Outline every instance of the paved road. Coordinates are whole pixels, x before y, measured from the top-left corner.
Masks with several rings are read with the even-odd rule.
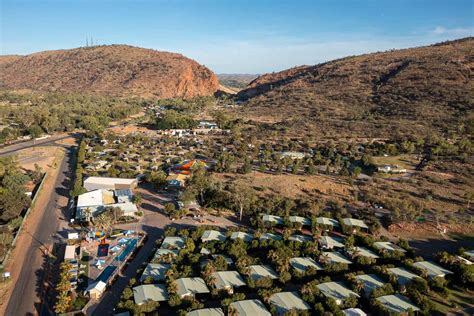
[[[72,136],[74,136],[77,134],[70,135],[66,134],[60,134],[62,135],[57,135],[41,140],[33,141],[33,140],[20,143],[12,145],[5,147],[0,147],[0,156],[6,156],[15,154],[16,152],[24,149],[31,148],[37,146],[57,146],[56,142],[62,140],[66,139]]]
[[[20,274],[15,284],[9,301],[6,310],[6,315],[50,315],[46,307],[41,304],[44,278],[45,274],[43,270],[44,254],[45,248],[50,248],[52,245],[61,220],[64,216],[60,211],[67,208],[67,204],[71,183],[71,177],[76,148],[75,146],[66,147],[66,154],[59,168],[59,172],[54,184],[47,204],[42,215],[37,224],[36,228],[27,226],[23,232],[32,235],[32,242],[28,247],[25,258],[23,262],[19,262],[22,266]],[[14,146],[14,148],[6,148],[0,151],[0,155],[5,155],[13,153],[19,150],[33,146],[32,144],[23,143]],[[59,140],[67,138],[59,135],[59,137],[52,137],[36,145],[52,144]]]

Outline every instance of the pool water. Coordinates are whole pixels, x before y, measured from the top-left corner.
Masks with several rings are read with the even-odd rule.
[[[106,267],[101,274],[97,277],[96,281],[102,281],[105,283],[107,283],[108,280],[112,274],[113,274],[117,267],[115,266],[110,265]]]
[[[138,242],[138,240],[137,239],[134,239],[130,240],[126,247],[115,259],[117,261],[123,262],[129,254],[133,251],[136,246]]]

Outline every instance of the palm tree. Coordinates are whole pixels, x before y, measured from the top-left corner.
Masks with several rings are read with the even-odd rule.
[[[229,305],[228,308],[228,316],[238,316],[238,311],[236,309]]]
[[[360,293],[362,291],[363,287],[363,282],[357,279],[355,279],[354,282],[354,288],[356,293]]]
[[[137,194],[136,193],[133,197],[132,201],[138,206],[136,207],[140,207],[143,201],[143,199],[141,195]]]
[[[176,294],[178,290],[178,286],[175,280],[172,281],[168,284],[167,289],[169,294]]]
[[[212,274],[210,275],[206,278],[206,282],[208,285],[208,286],[212,288],[215,287],[217,280],[217,278],[213,275]]]
[[[330,259],[328,255],[322,255],[321,254],[320,259],[321,264],[326,265],[330,263]]]
[[[113,207],[115,208],[111,208],[113,209],[111,210],[114,216],[114,220],[113,224],[116,224],[119,218],[120,219],[124,214],[124,212],[121,208],[117,207]]]
[[[173,269],[169,269],[165,272],[165,276],[167,280],[174,280],[175,273]]]
[[[87,221],[91,221],[90,220],[92,216],[92,209],[88,207],[87,208],[83,210],[85,216],[87,220]]]
[[[99,230],[103,231],[107,231],[110,226],[110,222],[108,218],[107,219],[104,213],[103,213],[98,216],[94,218],[94,224]]]

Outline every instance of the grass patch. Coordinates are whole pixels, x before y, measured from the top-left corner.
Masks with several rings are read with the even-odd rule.
[[[411,155],[406,154],[402,155],[395,156],[391,156],[383,157],[385,156],[373,157],[373,159],[374,163],[378,165],[397,165],[402,168],[408,169],[412,169],[416,166],[417,162],[416,157],[415,155]]]

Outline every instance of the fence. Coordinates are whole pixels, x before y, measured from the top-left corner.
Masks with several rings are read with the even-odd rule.
[[[27,218],[31,211],[34,207],[38,196],[44,184],[47,174],[45,173],[42,178],[40,183],[36,190],[36,191],[32,199],[31,205],[30,206],[25,213],[22,221],[14,237],[10,247],[5,256],[3,261],[0,265],[0,269],[3,269],[5,264],[8,260],[20,234],[27,219]]]

